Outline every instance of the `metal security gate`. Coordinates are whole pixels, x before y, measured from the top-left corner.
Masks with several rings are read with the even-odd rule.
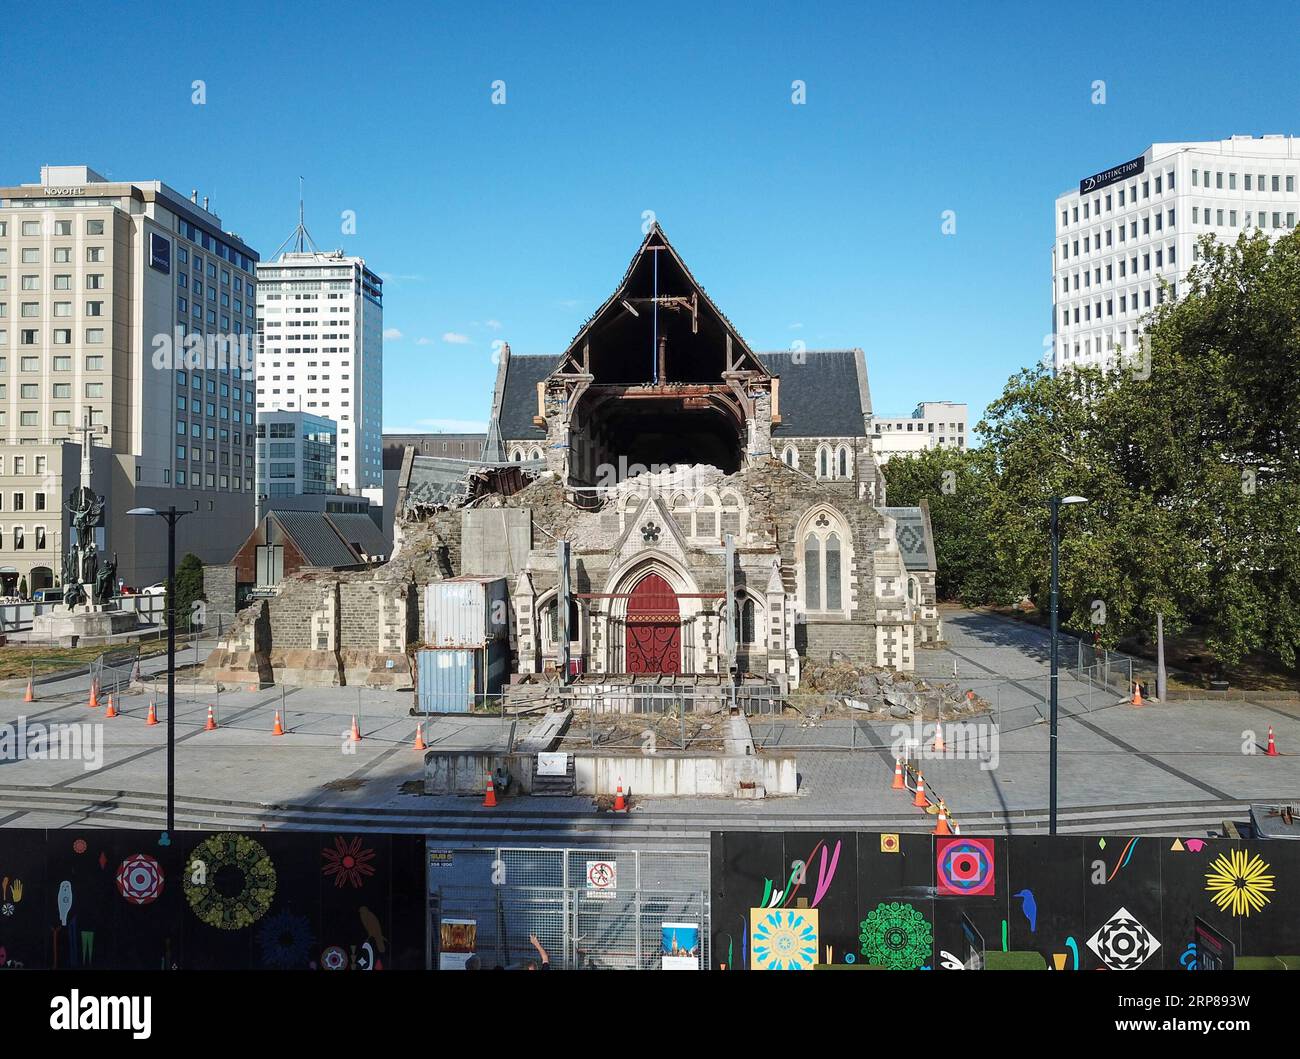
[[[431,842],[428,848],[432,967],[440,966],[441,924],[448,923],[448,937],[471,924],[476,941],[474,951],[482,968],[522,968],[537,957],[528,937],[534,934],[545,949],[554,969],[654,969],[661,966],[663,926],[698,924],[699,967],[709,966],[709,852],[519,848],[447,849]]]

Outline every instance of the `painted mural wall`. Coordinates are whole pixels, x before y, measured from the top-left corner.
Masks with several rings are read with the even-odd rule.
[[[987,952],[1038,953],[1041,967],[1064,970],[1196,969],[1196,918],[1230,941],[1239,957],[1300,955],[1300,843],[1088,836],[936,837],[927,834],[714,832],[711,840],[713,965],[737,969],[805,969],[822,964],[911,969],[961,968],[972,925]]]
[[[420,836],[266,832],[173,832],[168,843],[156,831],[0,829],[0,968],[87,969],[271,969],[374,970],[423,968],[425,960],[426,889],[423,840]]]

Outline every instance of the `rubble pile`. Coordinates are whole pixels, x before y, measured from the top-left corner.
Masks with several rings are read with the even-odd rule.
[[[837,653],[827,662],[808,662],[803,668],[801,689],[843,705],[847,710],[886,714],[897,719],[907,719],[919,716],[923,719],[950,718],[987,711],[990,705],[988,701],[953,682],[930,683],[919,677],[884,668],[856,666]]]

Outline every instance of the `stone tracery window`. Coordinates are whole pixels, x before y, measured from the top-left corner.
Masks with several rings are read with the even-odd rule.
[[[789,467],[797,469],[799,464],[797,448],[792,444],[787,444],[782,453],[782,460]]]
[[[846,582],[849,564],[846,557],[848,534],[842,520],[830,510],[819,510],[803,532],[800,551],[803,596],[802,601],[805,611],[811,613],[841,612],[847,609],[848,595]]]
[[[840,478],[849,478],[849,461],[848,448],[842,445],[837,453],[836,464],[836,475]]]

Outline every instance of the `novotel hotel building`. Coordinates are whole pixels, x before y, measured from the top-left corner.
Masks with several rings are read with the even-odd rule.
[[[256,254],[194,193],[186,196],[158,181],[110,180],[85,165],[42,166],[39,183],[0,187],[0,595],[25,585],[31,591],[60,583],[68,536],[66,501],[80,479],[81,439],[91,441],[91,487],[107,499],[100,546],[118,554],[118,578],[140,588],[165,577],[167,546],[164,520],[126,516],[131,507],[176,507],[197,511],[178,523],[178,555],[191,550],[206,562],[226,563],[245,537],[255,506]]]
[[[1232,242],[1246,229],[1260,229],[1273,238],[1295,227],[1300,210],[1300,140],[1279,134],[1259,137],[1240,135],[1219,141],[1151,144],[1141,155],[1083,176],[1076,187],[1056,198],[1056,237],[1052,254],[1053,284],[1052,360],[1055,371],[1081,366],[1113,367],[1121,357],[1139,359],[1139,338],[1145,317],[1167,298],[1177,298],[1184,290],[1187,275],[1198,259],[1198,245],[1205,235]]]

